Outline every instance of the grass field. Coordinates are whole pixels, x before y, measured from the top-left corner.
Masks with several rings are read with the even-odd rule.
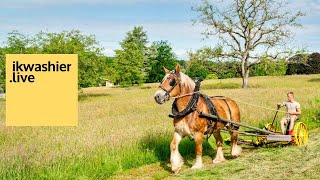
[[[256,126],[261,126],[272,119],[275,112],[242,103],[248,103],[275,109],[277,103],[286,100],[286,92],[294,91],[298,102],[302,105],[303,114],[301,121],[307,123],[312,132],[310,144],[304,147],[288,146],[256,149],[247,147],[241,157],[237,159],[229,159],[229,146],[225,146],[225,153],[228,161],[220,165],[214,165],[210,164],[215,152],[214,137],[204,144],[204,155],[205,169],[191,172],[190,167],[193,162],[194,154],[194,143],[187,139],[183,140],[180,146],[181,154],[185,157],[186,163],[180,174],[176,176],[170,174],[169,159],[169,145],[173,131],[172,120],[166,116],[170,113],[172,101],[161,106],[155,103],[153,96],[159,84],[146,84],[140,87],[120,88],[87,88],[79,97],[79,127],[5,127],[5,101],[0,101],[0,179],[100,179],[113,178],[118,179],[151,178],[186,178],[197,177],[207,179],[212,179],[212,177],[233,179],[246,177],[254,179],[260,176],[264,179],[313,178],[320,176],[319,132],[320,120],[320,75],[302,75],[298,76],[268,77],[258,77],[250,78],[250,88],[246,89],[239,88],[242,79],[210,80],[204,81],[202,91],[209,95],[222,95],[233,98],[238,101],[241,110],[242,122]]]

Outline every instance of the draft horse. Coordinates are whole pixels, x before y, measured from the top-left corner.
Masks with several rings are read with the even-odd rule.
[[[202,144],[204,136],[207,133],[213,134],[216,140],[217,150],[216,156],[212,163],[220,163],[225,161],[222,149],[223,141],[220,132],[223,127],[228,127],[231,138],[231,155],[234,157],[238,157],[242,151],[241,147],[237,144],[238,132],[229,127],[233,125],[217,121],[212,121],[200,116],[200,112],[210,113],[210,108],[208,104],[208,98],[214,106],[215,111],[219,117],[227,119],[232,119],[233,121],[240,122],[240,110],[235,101],[229,98],[220,97],[207,97],[207,102],[205,96],[198,96],[198,98],[193,109],[185,115],[174,117],[173,121],[174,127],[174,131],[173,138],[170,145],[170,149],[171,153],[170,158],[172,173],[178,173],[183,164],[183,159],[179,152],[178,147],[181,140],[187,136],[192,139],[194,139],[196,144],[195,151],[196,157],[194,165],[191,167],[194,169],[203,168],[202,155]],[[175,70],[170,71],[164,68],[166,74],[161,83],[154,96],[155,100],[158,104],[163,104],[171,98],[175,98],[174,105],[179,113],[188,108],[189,105],[192,100],[194,94],[199,92],[195,91],[196,83],[188,76],[180,71],[180,66],[178,63]]]

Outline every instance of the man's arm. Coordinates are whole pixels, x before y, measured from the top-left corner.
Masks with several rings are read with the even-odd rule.
[[[301,115],[301,109],[299,108],[298,107],[296,112],[289,112],[290,115]]]

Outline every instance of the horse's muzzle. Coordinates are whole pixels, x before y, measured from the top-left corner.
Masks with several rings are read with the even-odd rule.
[[[154,96],[155,101],[159,104],[161,104],[165,103],[166,99],[167,101],[166,93],[164,92],[156,92]]]

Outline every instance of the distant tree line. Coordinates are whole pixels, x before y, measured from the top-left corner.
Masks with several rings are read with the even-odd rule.
[[[297,74],[316,74],[320,73],[320,54],[318,53],[313,53],[311,54],[298,54],[290,58],[288,63],[288,67],[286,71],[287,76],[288,75]]]
[[[107,73],[105,69],[106,67],[106,62],[108,58],[102,54],[102,48],[98,46],[98,42],[93,35],[83,35],[80,31],[74,30],[71,31],[65,31],[57,33],[40,32],[33,36],[28,36],[20,33],[16,31],[10,32],[6,41],[5,46],[0,48],[0,67],[1,71],[0,78],[1,76],[0,83],[5,81],[5,54],[79,54],[78,64],[79,68],[78,70],[79,80],[78,87],[85,87],[94,86],[98,84],[99,77],[103,76]]]
[[[266,58],[260,58],[260,61],[250,67],[250,76],[279,76],[283,75],[306,74],[320,74],[320,53],[315,53],[309,54],[305,53],[303,54],[299,54],[292,57],[287,60],[283,59],[279,59],[273,60]],[[204,57],[200,55],[201,59],[194,58],[195,56],[199,56],[199,51],[195,54],[190,54],[191,59],[185,63],[187,64],[186,69],[187,74],[193,77],[201,77],[207,79],[215,79],[236,78],[241,78],[240,62],[232,59],[225,61],[218,61],[220,60],[213,61]]]
[[[184,61],[178,60],[171,47],[168,41],[157,41],[153,42],[148,47],[148,38],[146,33],[142,27],[134,27],[132,31],[129,31],[124,39],[120,43],[121,49],[115,50],[115,57],[108,57],[103,54],[103,49],[99,44],[94,35],[85,35],[77,30],[65,31],[58,33],[40,32],[32,36],[25,35],[17,31],[13,31],[9,33],[4,46],[0,48],[0,83],[1,93],[5,88],[5,54],[78,54],[79,59],[78,66],[78,81],[78,87],[81,88],[96,86],[103,83],[107,80],[122,86],[127,86],[137,84],[141,84],[145,82],[160,82],[163,76],[163,66],[173,69],[177,63],[184,64]]]
[[[160,82],[164,75],[163,67],[169,69],[173,69],[177,63],[180,63],[183,71],[191,77],[201,77],[205,79],[213,79],[236,78],[241,77],[240,61],[233,59],[219,59],[215,53],[220,53],[218,48],[213,54],[209,48],[203,48],[195,52],[189,52],[189,61],[178,60],[171,47],[168,41],[157,41],[149,43],[147,33],[142,27],[134,27],[133,30],[129,31],[120,43],[121,48],[115,51],[115,57],[108,57],[103,53],[103,49],[99,44],[94,35],[85,35],[77,30],[65,31],[58,33],[40,32],[33,36],[28,36],[15,31],[9,33],[4,46],[0,48],[0,92],[5,89],[5,54],[79,54],[79,67],[78,71],[79,77],[78,88],[97,86],[108,80],[117,85],[128,86],[145,83]],[[275,60],[264,57],[260,57],[259,62],[250,67],[250,76],[266,76],[320,73],[320,53],[314,53],[312,54],[299,54],[294,56],[288,60],[280,59]]]

